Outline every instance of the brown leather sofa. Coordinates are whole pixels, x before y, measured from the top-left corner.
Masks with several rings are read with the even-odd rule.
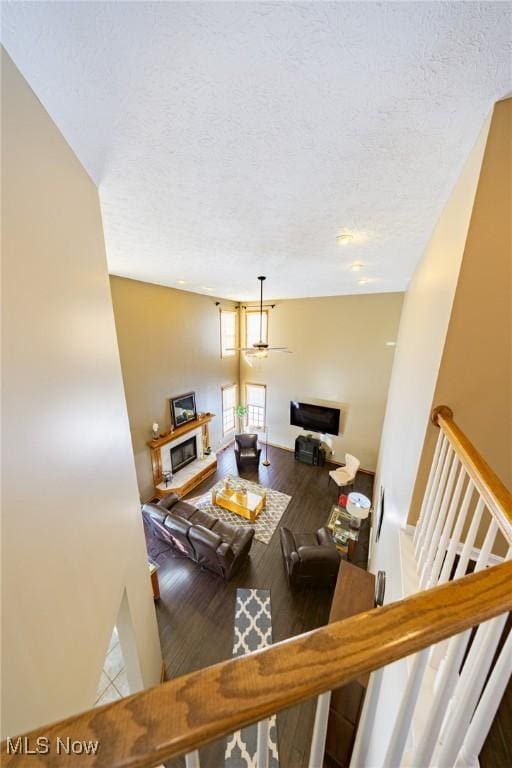
[[[237,466],[239,470],[246,466],[251,466],[257,469],[259,465],[261,452],[261,448],[258,447],[258,434],[244,433],[235,435],[235,455]]]
[[[280,527],[280,535],[282,552],[290,586],[330,586],[335,584],[341,559],[337,550],[326,527],[322,527],[315,533],[294,533],[286,527]]]
[[[254,528],[233,526],[220,520],[188,503],[180,500],[176,494],[172,493],[155,504],[151,503],[145,504],[142,509],[144,518],[155,536],[166,543],[182,552],[203,567],[219,575],[227,580],[239,569],[249,552],[254,535]]]

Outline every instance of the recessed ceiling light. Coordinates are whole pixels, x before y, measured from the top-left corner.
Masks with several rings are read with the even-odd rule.
[[[189,281],[182,279],[180,279],[176,282],[181,285],[185,285],[189,283]]]
[[[396,346],[396,341],[387,341],[386,344],[386,346],[392,347]]]
[[[354,239],[354,235],[352,233],[348,232],[343,232],[339,234],[338,234],[336,238],[337,243],[341,245],[345,245],[352,241]]]
[[[367,284],[371,281],[370,280],[369,278],[362,278],[357,281],[359,283],[357,284],[363,285]]]
[[[361,262],[355,262],[349,266],[352,271],[360,271],[364,266],[365,265]]]
[[[205,286],[201,286],[202,290],[211,291],[213,291],[213,288],[211,287]]]

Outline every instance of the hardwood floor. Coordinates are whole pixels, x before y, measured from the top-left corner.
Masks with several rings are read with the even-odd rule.
[[[161,596],[156,608],[167,680],[232,657],[236,589],[240,587],[271,589],[273,637],[274,643],[327,623],[332,594],[330,589],[314,589],[290,590],[284,570],[277,529],[268,545],[254,540],[249,558],[238,574],[226,582],[173,551],[163,551],[165,545],[148,539],[151,556],[160,564],[159,577]],[[244,477],[288,494],[292,498],[280,522],[295,531],[313,531],[325,523],[336,494],[332,482],[328,490],[328,472],[333,466],[313,467],[295,462],[293,452],[269,447],[270,467],[260,465],[259,472],[243,472]],[[279,754],[281,768],[299,768],[307,766],[315,703],[309,702],[278,715]],[[198,496],[229,473],[238,474],[232,446],[219,454],[217,472],[193,491],[188,497]],[[201,750],[201,768],[220,768],[224,762],[224,741]],[[371,499],[373,480],[371,475],[358,473],[354,487]],[[367,558],[367,539],[363,536],[354,553],[353,562],[365,566]],[[183,766],[185,761],[175,761],[167,766]]]

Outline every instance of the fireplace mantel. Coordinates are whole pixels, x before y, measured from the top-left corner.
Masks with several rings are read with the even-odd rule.
[[[214,418],[214,414],[211,413],[207,413],[202,416],[179,427],[172,430],[165,435],[153,440],[148,441],[147,444],[151,449],[156,449],[160,448],[168,443],[173,442],[177,438],[187,433],[195,430],[199,427],[204,427]]]
[[[155,495],[161,498],[173,491],[181,495],[186,494],[207,477],[215,472],[217,463],[215,454],[204,455],[204,451],[209,445],[208,423],[214,418],[214,414],[207,413],[175,429],[165,435],[156,439],[148,441],[147,444],[150,450],[155,491]],[[181,438],[186,435],[195,432],[197,437],[201,436],[202,446],[201,456],[173,475],[172,481],[166,486],[163,480],[162,457],[162,451],[177,441],[182,442]]]

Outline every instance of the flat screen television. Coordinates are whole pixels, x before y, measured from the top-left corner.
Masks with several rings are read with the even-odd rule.
[[[290,423],[305,430],[315,432],[336,436],[339,432],[340,418],[340,409],[294,401],[290,401]]]

